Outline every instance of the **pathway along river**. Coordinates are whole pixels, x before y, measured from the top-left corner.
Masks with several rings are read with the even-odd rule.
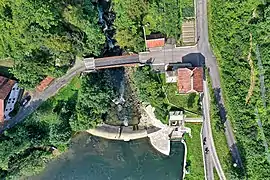
[[[184,154],[184,148],[182,142],[172,142],[172,150],[170,156],[165,156],[155,151],[149,143],[148,139],[143,139],[127,142],[106,140],[101,138],[90,136],[89,134],[83,133],[74,138],[69,151],[60,156],[58,159],[48,164],[48,166],[43,173],[30,179],[43,180],[122,180],[178,180],[182,175],[183,158]]]

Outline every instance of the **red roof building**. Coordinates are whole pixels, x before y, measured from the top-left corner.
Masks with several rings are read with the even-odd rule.
[[[179,93],[186,93],[199,92],[203,92],[203,68],[201,67],[196,67],[193,69],[183,68],[179,68],[178,71],[178,89]]]
[[[146,40],[146,44],[147,48],[148,48],[163,47],[165,44],[165,38],[161,38],[157,39],[154,39]]]
[[[15,81],[2,76],[0,76],[0,122],[3,122],[4,120],[4,106],[5,106],[4,102],[7,97],[12,89],[16,82]]]
[[[48,86],[54,79],[53,77],[47,76],[44,80],[43,79],[37,87],[36,86],[37,91],[41,92],[45,90]]]

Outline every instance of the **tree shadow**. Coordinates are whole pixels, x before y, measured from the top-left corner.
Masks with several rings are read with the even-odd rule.
[[[230,149],[232,156],[234,164],[235,162],[239,168],[240,167],[242,170],[246,167],[245,166],[242,161],[242,157],[243,159],[245,156],[245,152],[243,155],[242,153],[244,149],[243,149],[242,145],[238,143],[238,144],[234,144],[230,146]],[[221,97],[221,89],[219,88],[214,88],[214,98],[215,96],[216,103],[218,106],[219,114],[221,121],[222,124],[226,123],[227,119],[227,113],[225,109],[224,104]],[[243,156],[240,155],[240,152],[238,148],[238,146],[239,144],[240,150],[241,148],[241,153]],[[225,130],[226,132],[226,129]]]
[[[192,93],[188,95],[188,97],[187,104],[188,108],[192,108],[194,103],[195,103],[195,101],[196,93]]]
[[[224,105],[221,99],[221,89],[219,88],[214,88],[214,95],[216,102],[217,106],[218,104],[219,113],[222,123],[225,123],[227,121],[226,112]]]

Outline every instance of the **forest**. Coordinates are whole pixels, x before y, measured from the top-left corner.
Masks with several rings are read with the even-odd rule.
[[[11,72],[19,81],[21,86],[29,89],[35,87],[44,77],[48,76],[58,77],[64,74],[70,65],[71,62],[75,60],[76,56],[82,57],[91,55],[95,56],[99,55],[104,43],[105,38],[98,24],[98,13],[91,1],[84,0],[76,1],[65,1],[59,0],[49,1],[35,0],[37,1],[19,0],[1,0],[0,5],[0,59],[4,60],[12,58],[15,62]]]
[[[225,104],[228,117],[231,121],[234,127],[238,147],[240,150],[244,166],[243,172],[246,179],[270,179],[270,154],[269,156],[270,135],[269,131],[270,125],[270,106],[270,49],[270,1],[248,0],[244,1],[238,0],[211,0],[209,7],[209,18],[210,38],[212,47],[217,58],[221,73],[222,87],[225,94]],[[237,178],[235,177],[227,177],[230,178]]]
[[[116,29],[116,33],[115,37],[119,46],[123,48],[130,52],[139,52],[145,50],[143,31],[143,28],[145,28],[145,34],[150,36],[150,33],[162,33],[165,37],[170,38],[180,39],[182,14],[181,13],[180,0],[152,0],[148,1],[142,0],[130,0],[126,1],[120,0],[113,0],[113,9],[116,14],[116,18],[114,24]]]

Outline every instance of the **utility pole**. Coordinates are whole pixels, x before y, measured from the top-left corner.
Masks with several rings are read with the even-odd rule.
[[[146,38],[145,27],[145,26],[146,25],[141,26],[143,27],[143,32],[145,44],[145,52],[147,48]]]
[[[151,24],[147,23],[146,25],[142,25],[144,38],[145,44],[145,51],[147,49],[146,36],[145,27],[149,26]]]

